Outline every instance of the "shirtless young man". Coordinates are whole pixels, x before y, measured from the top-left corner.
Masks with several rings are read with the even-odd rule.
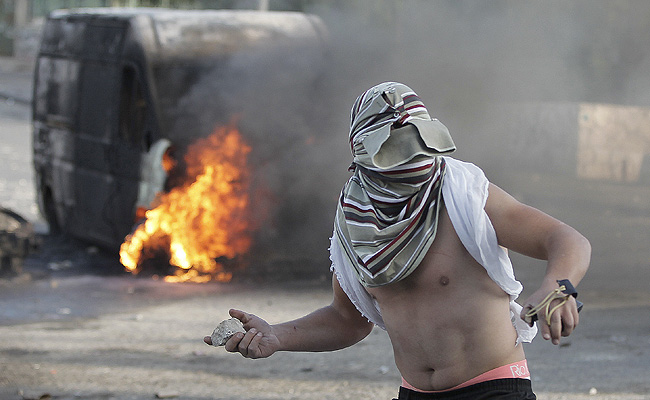
[[[244,323],[246,334],[237,334],[227,341],[224,349],[251,358],[267,357],[278,351],[331,351],[351,346],[366,337],[376,324],[388,331],[396,364],[403,378],[399,399],[534,399],[521,341],[531,341],[536,332],[522,319],[552,292],[559,297],[551,302],[549,321],[544,307],[535,316],[543,337],[557,346],[561,337],[570,335],[578,323],[578,310],[574,296],[567,295],[569,282],[576,286],[588,268],[591,250],[589,242],[573,228],[535,209],[521,203],[487,180],[477,167],[445,156],[456,149],[444,125],[432,119],[416,94],[404,84],[388,82],[373,87],[358,98],[353,107],[350,138],[354,161],[354,175],[343,189],[338,208],[331,248],[333,299],[331,304],[294,321],[273,325],[254,315],[231,309],[230,314]],[[538,289],[520,306],[513,301],[521,291],[504,248],[529,256],[548,261],[545,278]]]

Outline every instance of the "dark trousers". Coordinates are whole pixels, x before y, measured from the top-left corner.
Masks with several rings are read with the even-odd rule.
[[[423,393],[400,387],[398,400],[482,400],[536,400],[536,397],[531,388],[531,381],[528,379],[510,378],[487,381],[454,390],[447,391],[440,393]]]

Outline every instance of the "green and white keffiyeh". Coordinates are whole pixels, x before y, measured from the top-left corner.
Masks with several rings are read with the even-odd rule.
[[[408,87],[400,83],[386,82],[371,88],[357,99],[351,111],[350,144],[354,159],[351,167],[354,171],[341,193],[335,220],[335,236],[350,264],[354,266],[360,282],[367,287],[380,286],[403,279],[417,267],[424,257],[436,235],[438,215],[441,203],[441,190],[445,167],[444,159],[438,156],[454,152],[455,146],[446,127],[436,119],[432,119],[419,97]]]

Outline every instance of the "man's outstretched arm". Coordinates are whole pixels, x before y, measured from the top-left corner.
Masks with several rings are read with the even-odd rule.
[[[587,239],[573,228],[535,208],[522,204],[497,186],[490,184],[489,194],[485,209],[496,231],[499,244],[516,252],[539,259],[547,260],[547,270],[540,288],[527,299],[523,305],[525,311],[539,304],[549,293],[558,288],[558,280],[569,279],[573,285],[577,285],[585,275],[590,262],[591,248]],[[538,324],[544,338],[558,345],[561,336],[569,336],[578,323],[578,313],[575,299],[571,296],[566,303],[551,315],[551,325],[546,324],[544,311],[539,316],[540,320]],[[560,300],[556,300],[553,304],[557,304]]]
[[[341,288],[335,275],[332,279],[333,295],[333,300],[331,304],[293,321],[272,325],[257,316],[237,310],[230,310],[230,315],[242,321],[246,334],[238,333],[226,342],[225,349],[230,352],[238,352],[248,358],[260,358],[267,357],[278,351],[329,351],[341,349],[353,345],[367,336],[373,328],[373,324],[363,317],[351,302]],[[205,341],[210,345],[210,339],[206,336]]]

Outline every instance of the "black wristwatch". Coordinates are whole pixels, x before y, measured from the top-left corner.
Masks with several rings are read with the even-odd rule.
[[[577,300],[578,293],[574,286],[572,284],[568,279],[564,279],[562,280],[557,280],[558,285],[560,286],[564,286],[565,288],[566,289],[562,291],[562,293],[573,296],[576,299],[577,309],[579,313],[581,311],[583,307],[583,303]]]

